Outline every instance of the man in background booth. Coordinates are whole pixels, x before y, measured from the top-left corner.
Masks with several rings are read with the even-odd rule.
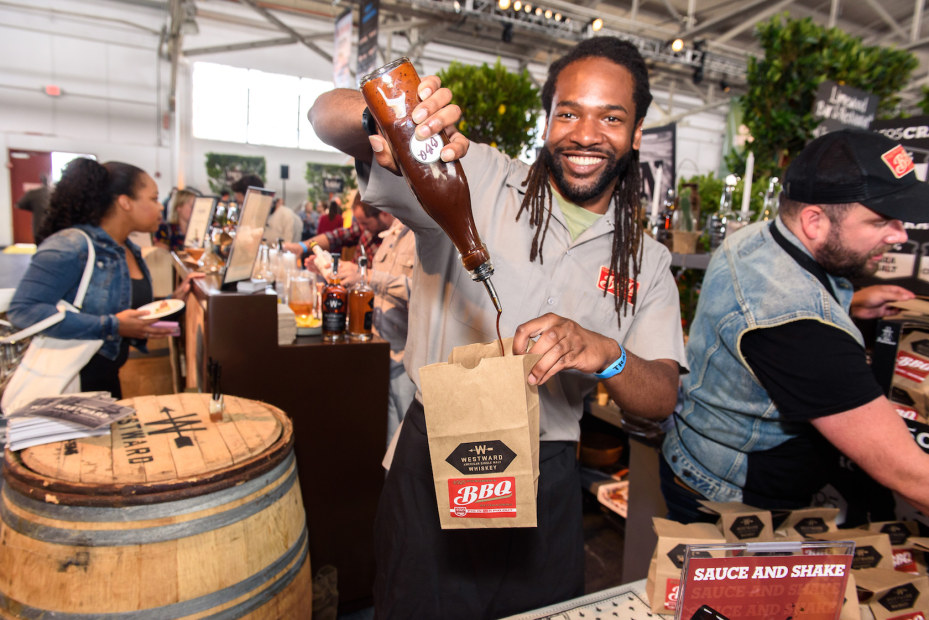
[[[777,219],[745,227],[725,240],[709,262],[688,340],[687,357],[691,373],[683,377],[683,407],[674,417],[664,440],[661,468],[662,488],[671,518],[683,522],[716,520],[699,509],[698,500],[735,501],[766,509],[806,507],[829,478],[841,452],[877,482],[894,491],[922,511],[929,511],[929,456],[921,450],[876,381],[867,360],[864,339],[851,318],[873,318],[895,313],[887,304],[914,295],[897,286],[868,287],[854,294],[851,280],[876,270],[884,252],[908,239],[902,222],[929,222],[929,186],[917,179],[912,160],[901,145],[877,133],[848,129],[827,134],[811,142],[788,166]]]

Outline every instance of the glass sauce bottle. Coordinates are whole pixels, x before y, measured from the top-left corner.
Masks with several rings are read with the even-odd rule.
[[[459,161],[442,162],[439,154],[448,142],[444,132],[421,141],[413,134],[416,126],[411,117],[412,111],[419,102],[417,88],[421,80],[408,58],[399,58],[362,77],[360,82],[363,97],[382,134],[387,140],[404,177],[426,212],[443,230],[459,251],[462,263],[473,279],[484,283],[498,313],[502,312],[502,306],[490,279],[494,271],[489,253],[479,237],[473,220],[469,184]]]

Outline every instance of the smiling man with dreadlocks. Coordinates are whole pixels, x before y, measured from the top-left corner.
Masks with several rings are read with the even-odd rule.
[[[532,167],[456,133],[440,155],[445,160],[459,159],[469,180],[475,224],[495,264],[494,282],[502,300],[501,333],[514,335],[513,352],[541,354],[526,381],[539,386],[541,436],[537,528],[442,531],[438,522],[422,405],[416,400],[407,412],[380,502],[375,528],[377,568],[374,597],[377,618],[497,618],[583,594],[584,562],[580,478],[575,455],[584,400],[600,382],[625,412],[658,420],[671,414],[676,400],[679,373],[685,362],[677,289],[671,274],[668,249],[642,234],[635,217],[639,186],[638,152],[643,119],[651,100],[645,63],[633,44],[604,36],[582,42],[551,65],[541,96],[547,118],[542,152]],[[308,115],[319,137],[372,168],[363,192],[366,200],[403,220],[416,235],[417,255],[411,294],[405,368],[418,386],[421,366],[446,360],[454,346],[495,340],[496,313],[481,286],[470,281],[453,244],[421,208],[401,177],[386,142],[379,136],[368,137],[359,120],[365,104],[357,91],[338,89],[320,97]],[[420,140],[453,127],[462,114],[436,76],[427,76],[418,89],[422,101],[412,112]]]

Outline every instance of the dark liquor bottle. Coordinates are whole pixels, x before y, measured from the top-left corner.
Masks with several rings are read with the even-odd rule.
[[[365,341],[372,339],[372,327],[374,296],[373,290],[367,283],[367,258],[363,246],[359,245],[361,254],[359,258],[359,281],[349,290],[349,302],[348,337],[352,340]]]
[[[322,313],[322,339],[327,342],[337,342],[343,340],[345,332],[348,306],[348,294],[338,275],[338,257],[333,255],[333,273],[323,290]]]

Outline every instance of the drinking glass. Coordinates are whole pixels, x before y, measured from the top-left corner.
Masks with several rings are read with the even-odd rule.
[[[298,327],[309,327],[312,318],[316,295],[315,283],[315,276],[307,270],[300,270],[292,273],[290,279],[288,304],[295,314]]]
[[[205,251],[205,245],[204,240],[195,239],[190,243],[185,245],[185,250],[190,259],[195,262],[198,266],[202,266],[202,258]]]

